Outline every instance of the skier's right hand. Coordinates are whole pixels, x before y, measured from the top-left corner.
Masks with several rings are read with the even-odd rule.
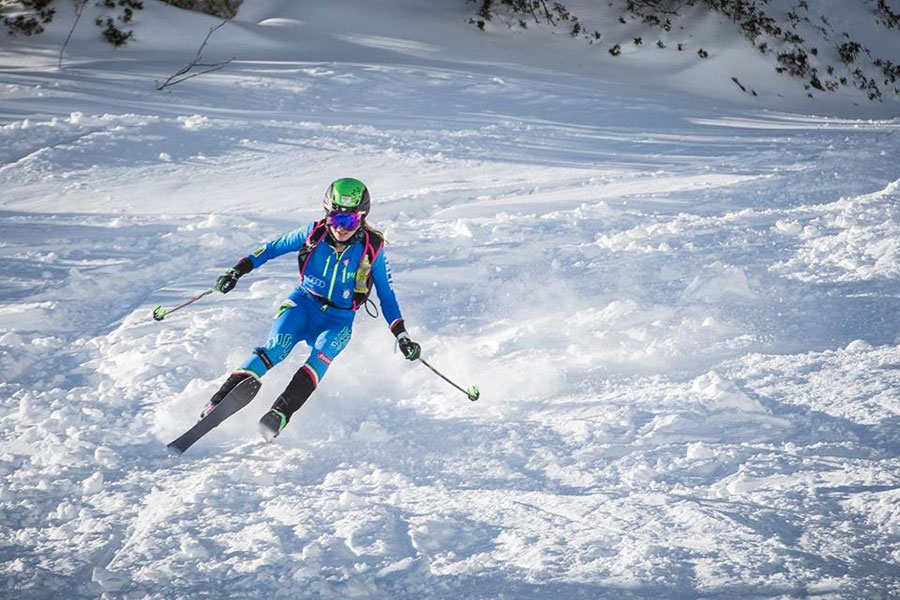
[[[221,276],[217,280],[212,288],[224,294],[229,292],[236,286],[237,282],[240,277],[249,273],[253,270],[253,263],[246,257],[240,260],[236,265],[227,271]]]
[[[242,273],[235,268],[231,268],[218,278],[214,286],[214,289],[224,294],[225,294],[234,289]]]

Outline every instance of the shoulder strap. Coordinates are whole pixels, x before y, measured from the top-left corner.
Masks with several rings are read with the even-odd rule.
[[[365,253],[371,264],[373,264],[378,254],[384,246],[384,238],[376,232],[366,229],[364,229],[365,235],[364,241]]]
[[[371,272],[371,268],[384,245],[384,238],[377,233],[368,229],[363,228],[360,238],[364,248],[363,258],[357,270],[356,283],[354,290],[354,294],[353,309],[355,310],[365,304],[371,292],[373,285],[373,278]]]
[[[300,273],[301,281],[303,280],[305,269],[310,255],[314,249],[324,238],[327,233],[327,229],[325,223],[325,218],[316,222],[305,240],[303,245],[298,252],[298,262]]]

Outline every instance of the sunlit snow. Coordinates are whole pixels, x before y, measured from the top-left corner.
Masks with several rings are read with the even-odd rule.
[[[484,33],[466,23],[474,4],[407,0],[310,2],[246,0],[236,20],[214,34],[208,60],[236,59],[225,68],[157,92],[156,85],[188,62],[216,19],[150,2],[135,17],[136,41],[115,52],[98,39],[88,16],[57,70],[58,52],[73,17],[67,7],[41,38],[0,42],[0,424],[0,597],[13,599],[428,598],[900,598],[900,125],[896,101],[873,103],[846,95],[811,101],[798,83],[772,72],[756,83],[772,97],[749,98],[729,80],[731,66],[760,60],[737,36],[717,35],[722,52],[698,68],[695,54],[670,69],[704,79],[695,96],[640,55],[628,63],[547,30],[523,32],[495,23]],[[317,218],[327,183],[345,175],[365,180],[373,194],[372,220],[386,233],[397,292],[412,336],[428,361],[464,386],[482,387],[476,403],[395,351],[385,321],[358,315],[353,339],[313,397],[273,444],[262,443],[255,424],[306,357],[302,348],[269,375],[253,403],[177,458],[164,445],[191,425],[224,376],[266,337],[271,316],[296,283],[296,260],[285,256],[242,279],[234,293],[210,296],[156,323],[152,307],[177,305],[200,292],[256,245]]]

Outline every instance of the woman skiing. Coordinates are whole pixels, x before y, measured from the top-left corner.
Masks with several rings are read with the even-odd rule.
[[[377,292],[382,312],[405,357],[412,361],[420,357],[420,346],[409,338],[393,288],[389,266],[383,250],[383,235],[365,221],[371,205],[369,191],[360,180],[342,177],[328,187],[324,199],[325,218],[290,232],[262,246],[219,277],[214,288],[223,293],[231,292],[240,278],[273,258],[292,252],[298,252],[300,284],[280,307],[271,328],[266,344],[255,349],[246,361],[234,370],[202,411],[201,418],[212,412],[223,398],[242,381],[250,377],[258,379],[286,358],[299,341],[305,341],[311,350],[307,359],[259,422],[262,435],[270,441],[279,434],[316,388],[332,362],[348,344],[356,311],[365,304],[373,285]]]

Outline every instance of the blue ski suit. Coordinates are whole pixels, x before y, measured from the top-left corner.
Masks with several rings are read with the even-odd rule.
[[[260,377],[287,357],[299,341],[305,341],[312,350],[301,369],[306,370],[314,386],[318,385],[331,363],[347,345],[351,337],[356,310],[364,303],[364,296],[359,295],[360,285],[374,285],[384,317],[395,336],[405,331],[405,326],[392,284],[390,268],[383,249],[383,238],[363,225],[340,253],[331,245],[329,235],[323,231],[323,221],[318,221],[297,229],[263,245],[244,259],[255,269],[276,257],[293,252],[308,251],[305,261],[301,258],[301,282],[280,307],[272,325],[266,344],[255,349],[253,353],[239,368]],[[317,235],[321,241],[313,242]],[[374,253],[374,261],[369,260]]]

